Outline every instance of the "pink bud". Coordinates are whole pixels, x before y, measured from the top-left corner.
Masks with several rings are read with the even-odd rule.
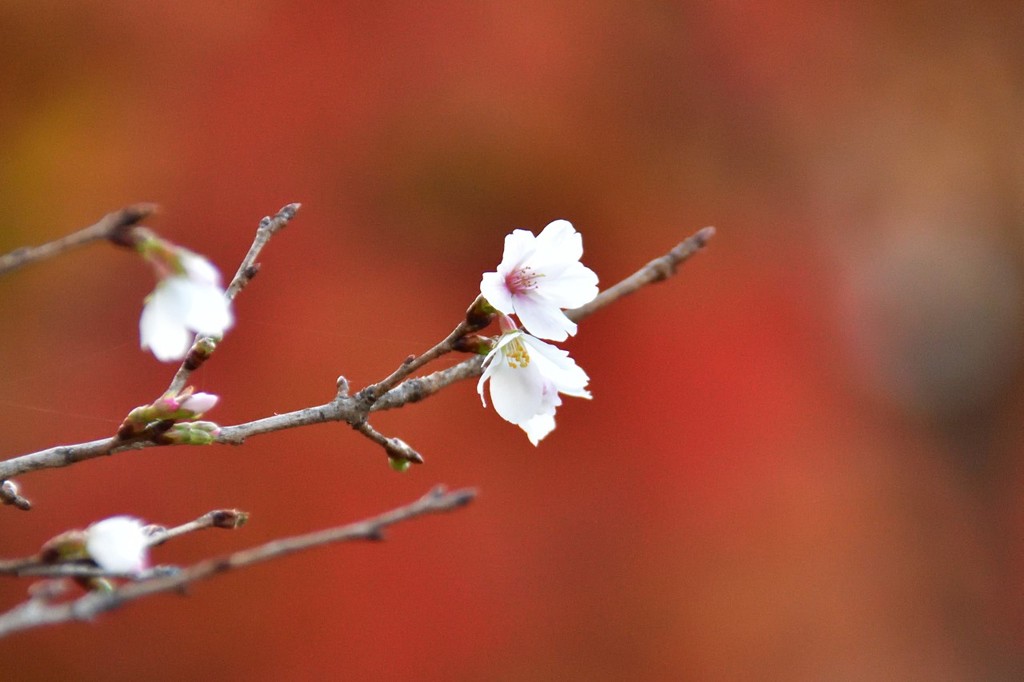
[[[499,327],[503,334],[511,332],[519,328],[516,323],[509,315],[503,314],[499,314],[498,317]]]
[[[214,407],[220,399],[217,395],[200,392],[188,396],[180,405],[180,409],[188,411],[198,416],[208,411]]]

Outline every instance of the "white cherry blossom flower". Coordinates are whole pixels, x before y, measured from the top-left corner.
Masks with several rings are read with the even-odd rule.
[[[581,236],[567,220],[556,220],[547,225],[537,237],[527,230],[518,229],[506,236],[503,257],[496,271],[483,274],[480,287],[481,293],[495,309],[508,315],[516,314],[528,333],[540,338],[561,341],[576,333],[577,326],[561,310],[578,307],[592,300],[598,293],[596,274],[580,262],[583,251]]]
[[[190,349],[195,333],[211,336],[221,336],[234,323],[230,304],[220,286],[220,275],[214,266],[203,257],[178,247],[174,254],[177,266],[164,276],[147,299],[140,321],[141,348],[151,350],[156,358],[162,361],[181,360]],[[169,269],[158,267],[158,271]]]
[[[586,389],[589,378],[567,352],[514,328],[512,321],[505,317],[500,321],[505,332],[485,358],[482,373],[477,388],[485,407],[484,386],[488,381],[491,401],[498,415],[523,429],[534,445],[553,430],[555,410],[561,403],[561,394],[590,399],[591,395]]]
[[[143,529],[144,525],[140,520],[127,516],[115,516],[92,524],[86,531],[85,549],[88,554],[103,570],[119,574],[138,573],[146,568],[149,539]]]

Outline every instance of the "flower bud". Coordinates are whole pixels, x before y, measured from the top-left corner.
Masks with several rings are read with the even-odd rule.
[[[467,332],[473,332],[481,330],[487,327],[491,322],[497,312],[495,308],[481,295],[476,298],[467,311],[465,319]]]
[[[206,421],[176,423],[168,429],[161,437],[161,441],[168,444],[199,445],[208,445],[214,443],[220,432],[220,427],[215,423]]]
[[[219,397],[208,393],[193,393],[193,387],[188,387],[176,395],[166,394],[151,404],[134,408],[124,420],[118,432],[118,436],[123,439],[139,435],[148,430],[152,433],[156,424],[163,422],[193,421],[217,404]]]
[[[32,508],[31,502],[20,494],[18,484],[12,480],[3,480],[0,484],[0,503],[7,505],[12,505],[19,509],[26,511]]]
[[[197,418],[214,407],[220,399],[217,395],[200,392],[188,396],[179,406],[180,411],[191,414],[191,418]]]
[[[411,467],[411,462],[407,460],[390,457],[388,459],[389,466],[396,472],[403,473]]]

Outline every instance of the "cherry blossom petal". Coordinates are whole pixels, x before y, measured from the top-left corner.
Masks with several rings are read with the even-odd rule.
[[[563,341],[576,333],[577,325],[573,322],[556,306],[537,298],[525,298],[517,299],[515,311],[524,327],[537,337],[557,341]]]
[[[538,415],[518,425],[527,435],[531,443],[536,447],[541,440],[553,431],[556,425],[555,421],[554,412],[549,414]]]
[[[93,524],[86,531],[86,550],[90,557],[103,569],[112,573],[138,573],[146,567],[148,546],[148,538],[143,530],[144,525],[140,520],[126,516],[115,516]]]
[[[220,288],[214,285],[201,284],[190,282],[190,304],[188,312],[183,321],[188,328],[205,335],[220,336],[233,324],[233,316],[229,302]]]
[[[142,348],[151,350],[157,359],[163,361],[170,361],[182,358],[189,350],[193,335],[181,322],[187,313],[189,305],[187,298],[183,298],[178,287],[166,282],[159,284],[145,304],[140,320],[140,336]]]

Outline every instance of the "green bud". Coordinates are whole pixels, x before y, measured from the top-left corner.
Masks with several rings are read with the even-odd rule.
[[[201,336],[195,343],[191,351],[193,353],[204,358],[208,358],[216,350],[218,338],[209,336]]]
[[[388,460],[389,466],[395,471],[402,473],[408,470],[411,466],[411,462],[406,459],[400,459],[389,457]]]
[[[216,423],[205,421],[195,421],[175,424],[162,435],[162,440],[167,443],[173,444],[196,445],[208,445],[214,443],[220,432],[220,427]]]

